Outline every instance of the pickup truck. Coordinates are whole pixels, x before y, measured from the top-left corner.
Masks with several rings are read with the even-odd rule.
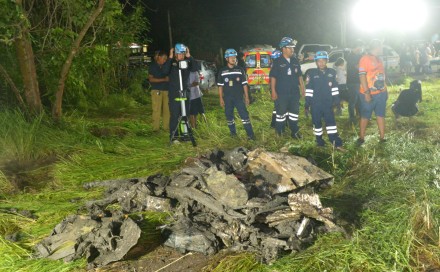
[[[329,56],[329,60],[327,64],[327,67],[332,68],[334,68],[334,63],[335,63],[337,59],[342,58],[346,59],[347,55],[350,53],[350,49],[338,49],[334,48],[329,51],[328,52]],[[315,62],[313,58],[314,58],[314,53],[313,56],[306,59],[301,62],[301,69],[304,75],[306,75],[309,69],[315,68],[317,67]]]

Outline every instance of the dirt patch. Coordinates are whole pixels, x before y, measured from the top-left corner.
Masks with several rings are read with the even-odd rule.
[[[44,157],[33,160],[21,161],[14,160],[6,162],[0,165],[0,171],[2,171],[5,176],[7,180],[13,187],[12,193],[20,191],[32,191],[43,186],[52,180],[53,178],[50,173],[51,168],[57,160],[57,157],[54,155]]]
[[[160,272],[179,272],[183,271],[188,272],[199,272],[210,263],[213,256],[206,256],[200,253],[193,253],[182,254],[173,249],[166,247],[160,246],[140,259],[133,261],[129,261],[117,262],[110,265],[88,271],[105,272],[123,272],[127,271]]]

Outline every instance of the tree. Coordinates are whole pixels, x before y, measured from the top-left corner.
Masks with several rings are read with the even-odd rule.
[[[104,7],[105,0],[99,0],[98,4],[96,8],[92,13],[88,19],[86,23],[75,40],[72,46],[68,56],[62,68],[58,84],[58,88],[57,90],[55,104],[54,102],[52,113],[53,117],[57,120],[61,119],[62,107],[62,100],[65,86],[65,82],[70,69],[72,64],[73,59],[77,53],[83,39],[86,33],[90,27],[102,11]]]
[[[22,0],[16,0],[15,3],[16,7],[15,11],[10,14],[5,14],[9,9],[3,9],[2,17],[8,19],[13,20],[17,18],[24,18],[20,20],[15,20],[15,31],[7,31],[3,25],[1,40],[6,43],[13,43],[15,46],[16,54],[20,69],[23,85],[25,95],[26,103],[30,112],[37,113],[42,111],[42,107],[36,72],[34,55],[30,38],[30,34],[29,25],[23,13],[23,4]],[[14,91],[21,106],[23,100],[15,84],[6,71],[3,65],[0,65],[1,73]],[[10,0],[9,3],[4,3],[6,8],[9,4],[10,9],[12,3]],[[15,32],[16,33],[15,37],[11,34]]]
[[[110,57],[106,50],[102,50],[106,44],[113,45],[118,41],[123,43],[128,41],[133,42],[140,30],[146,28],[147,20],[129,19],[133,17],[140,18],[141,13],[135,12],[126,16],[123,12],[127,0],[80,0],[73,1],[67,0],[0,0],[3,7],[0,11],[0,76],[4,77],[20,103],[22,94],[24,93],[26,107],[30,112],[37,113],[43,110],[42,98],[52,105],[52,115],[55,120],[59,120],[62,115],[63,98],[67,87],[71,91],[80,85],[83,92],[87,87],[86,81],[92,82],[91,78],[96,76],[86,69],[89,63],[102,65],[101,71],[108,66]],[[92,61],[80,61],[81,65],[76,64],[75,58],[88,56]],[[16,73],[15,65],[20,68],[20,73]],[[134,20],[139,25],[130,25]]]

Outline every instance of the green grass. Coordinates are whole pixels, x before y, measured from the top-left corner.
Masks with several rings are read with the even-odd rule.
[[[66,215],[79,212],[87,200],[100,197],[102,192],[98,189],[86,191],[81,188],[84,183],[99,180],[147,176],[158,173],[169,174],[180,167],[186,158],[203,154],[215,148],[225,149],[240,146],[251,148],[262,147],[272,151],[287,147],[291,153],[313,159],[322,168],[335,176],[335,186],[321,193],[323,204],[334,208],[340,222],[348,231],[348,237],[338,234],[327,234],[320,237],[313,246],[302,252],[285,256],[270,266],[260,265],[252,254],[245,253],[219,256],[205,271],[418,271],[430,268],[440,268],[439,222],[440,214],[440,156],[440,136],[438,123],[440,80],[424,82],[424,93],[419,116],[409,119],[402,119],[398,128],[394,123],[389,107],[397,96],[399,89],[406,88],[410,79],[404,79],[392,85],[388,102],[387,135],[388,143],[379,145],[376,124],[371,122],[368,129],[365,146],[356,148],[357,130],[348,125],[346,109],[337,119],[338,127],[348,153],[336,153],[329,147],[324,149],[315,147],[311,121],[301,116],[300,125],[304,140],[294,141],[286,135],[278,139],[269,127],[273,105],[266,90],[255,95],[257,100],[249,109],[257,140],[248,142],[240,120],[236,120],[239,137],[231,138],[216,94],[206,94],[204,100],[208,122],[200,122],[194,133],[198,144],[195,148],[188,142],[169,146],[167,132],[153,133],[151,129],[150,107],[136,102],[125,94],[119,99],[112,97],[101,103],[101,107],[82,115],[77,112],[66,113],[63,123],[54,126],[45,115],[28,122],[19,112],[0,112],[0,246],[0,271],[85,271],[85,260],[69,263],[32,258],[32,247],[48,234]],[[165,215],[148,214],[143,229],[143,240],[151,239],[151,247],[156,246],[160,237],[153,227],[167,219]],[[35,220],[3,211],[11,207],[33,211],[39,217]],[[26,178],[27,184],[23,191],[19,191],[11,184],[12,174]],[[15,244],[1,237],[19,231],[21,239]],[[149,96],[145,95],[141,100],[149,101]],[[56,158],[42,164],[48,157]]]

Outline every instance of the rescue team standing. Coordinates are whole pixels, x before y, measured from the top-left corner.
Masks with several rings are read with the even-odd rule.
[[[287,122],[290,132],[290,136],[295,139],[302,139],[298,126],[300,99],[301,95],[306,97],[305,109],[306,117],[311,110],[314,134],[317,146],[324,146],[322,120],[324,120],[327,134],[331,145],[338,150],[345,151],[342,147],[342,141],[339,136],[332,107],[339,104],[339,93],[335,70],[327,67],[328,54],[325,50],[317,52],[314,59],[318,68],[310,69],[307,76],[307,92],[303,81],[301,67],[298,60],[294,55],[296,41],[289,37],[283,37],[279,44],[280,51],[273,51],[272,67],[269,75],[270,79],[271,97],[275,105],[275,126],[276,135],[280,136],[284,133]],[[367,125],[374,110],[379,131],[380,142],[385,142],[385,118],[386,102],[388,97],[383,63],[378,56],[382,54],[382,43],[378,40],[374,40],[370,43],[368,55],[363,55],[359,62],[359,72],[360,88],[357,94],[360,101],[360,131],[357,145],[363,145]],[[220,70],[217,78],[220,104],[224,108],[228,127],[232,137],[237,135],[234,117],[234,109],[236,109],[241,119],[248,138],[254,140],[255,136],[246,106],[249,105],[249,91],[245,70],[237,65],[237,52],[233,49],[227,49],[224,55],[227,65]],[[159,62],[160,68],[154,77],[160,77],[162,82],[168,80],[168,88],[170,116],[170,135],[171,141],[175,136],[180,110],[180,104],[175,102],[175,98],[179,97],[180,79],[183,86],[187,86],[189,72],[197,70],[197,65],[193,65],[194,61],[185,45],[181,44],[176,44],[175,48],[171,48],[168,60]],[[180,70],[177,63],[185,59],[189,65],[189,69]],[[354,122],[354,106],[352,101],[350,111],[350,120]],[[181,71],[182,78],[178,78]],[[154,129],[158,129],[157,124]]]
[[[323,133],[322,120],[323,118],[325,122],[327,135],[332,145],[337,149],[343,151],[342,145],[342,141],[338,134],[333,109],[333,105],[339,105],[340,101],[339,99],[338,84],[336,80],[336,71],[331,68],[327,68],[328,57],[328,53],[324,51],[318,51],[315,56],[314,59],[317,65],[317,68],[310,69],[307,75],[307,79],[305,111],[308,112],[311,106],[311,111],[313,126],[313,130],[316,140],[317,146],[324,146],[325,142],[322,137]]]
[[[241,119],[245,130],[249,139],[254,140],[255,137],[252,126],[246,106],[249,105],[249,97],[246,76],[244,69],[236,65],[237,61],[236,62],[237,52],[233,49],[227,49],[224,55],[227,65],[220,70],[219,73],[217,82],[220,101],[220,105],[224,108],[227,122],[231,136],[237,136],[234,118],[234,108],[236,108]]]
[[[304,96],[304,86],[300,64],[296,57],[294,57],[294,49],[296,45],[296,41],[289,37],[283,37],[279,44],[282,54],[279,58],[274,59],[272,68],[270,72],[271,98],[275,101],[276,119],[275,128],[276,134],[280,136],[284,131],[287,118],[291,133],[291,137],[295,139],[300,139],[301,135],[299,132],[298,122],[299,114],[299,101],[301,92]]]

